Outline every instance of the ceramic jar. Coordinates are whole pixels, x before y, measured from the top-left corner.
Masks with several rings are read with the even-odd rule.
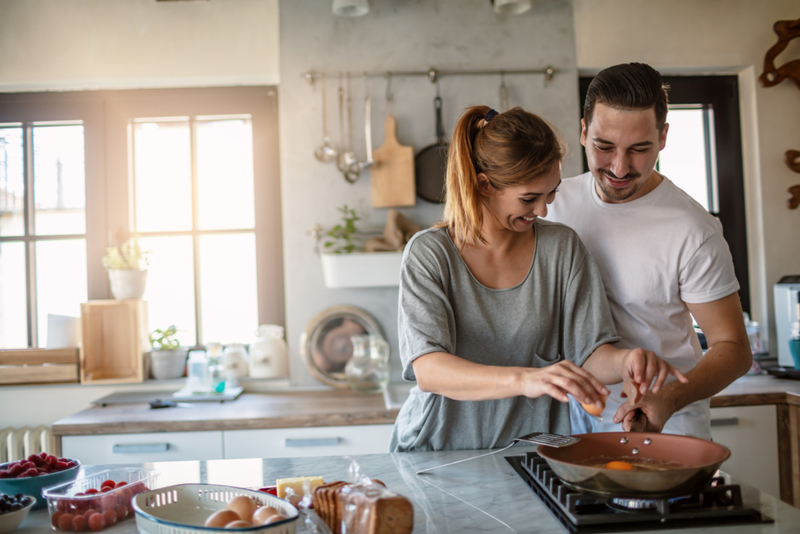
[[[250,376],[256,378],[269,378],[286,376],[288,372],[288,349],[284,337],[284,327],[277,325],[260,325],[256,331],[257,339],[250,347],[249,365],[250,369]]]

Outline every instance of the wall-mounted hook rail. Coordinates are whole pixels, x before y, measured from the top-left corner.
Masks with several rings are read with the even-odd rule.
[[[354,78],[362,77],[377,78],[386,78],[390,79],[398,77],[427,77],[431,83],[435,83],[441,76],[454,76],[507,75],[534,75],[539,74],[543,75],[546,81],[551,80],[559,71],[550,65],[539,69],[514,69],[458,70],[441,70],[433,68],[422,71],[378,71],[368,72],[364,71],[348,73]],[[326,72],[313,70],[305,73],[303,77],[311,86],[324,75],[337,76],[342,72]]]

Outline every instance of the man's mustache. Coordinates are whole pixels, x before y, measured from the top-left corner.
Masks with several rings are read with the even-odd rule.
[[[621,177],[617,177],[614,173],[608,170],[604,169],[600,169],[601,172],[607,176],[615,180],[628,180],[640,177],[642,173],[634,172],[628,172],[625,176]]]

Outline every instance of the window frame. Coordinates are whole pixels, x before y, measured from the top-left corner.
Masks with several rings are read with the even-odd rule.
[[[107,247],[120,244],[130,236],[130,214],[131,198],[128,131],[128,121],[138,117],[233,115],[250,115],[252,120],[255,224],[258,324],[285,324],[281,203],[278,140],[277,88],[273,86],[228,87],[27,93],[0,93],[0,123],[24,123],[79,120],[84,124],[86,199],[87,298],[91,300],[108,299],[111,294],[107,275],[101,261]],[[37,347],[36,303],[35,287],[28,287],[28,347]],[[25,163],[26,186],[25,223],[28,229],[32,217],[29,178],[32,174],[32,158],[27,156]],[[75,238],[79,235],[59,236],[1,236],[0,242],[30,240],[29,249],[39,240]],[[29,285],[35,277],[35,262],[30,262],[26,267]]]

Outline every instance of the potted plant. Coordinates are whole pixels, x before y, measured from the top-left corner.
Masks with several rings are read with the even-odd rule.
[[[149,338],[152,348],[150,352],[150,368],[152,377],[156,379],[166,379],[179,378],[184,376],[187,351],[181,348],[179,342],[175,337],[177,330],[175,325],[171,325],[166,329],[157,329],[150,333]]]
[[[106,254],[102,259],[103,266],[107,269],[112,293],[117,300],[127,299],[140,299],[145,293],[149,251],[143,251],[138,242],[137,238],[133,237],[125,242],[119,247],[109,247]]]
[[[324,234],[321,257],[325,287],[332,288],[380,287],[398,285],[402,252],[364,252],[359,236],[362,234],[355,223],[361,219],[354,210],[345,205],[337,210],[342,213],[342,221]]]

